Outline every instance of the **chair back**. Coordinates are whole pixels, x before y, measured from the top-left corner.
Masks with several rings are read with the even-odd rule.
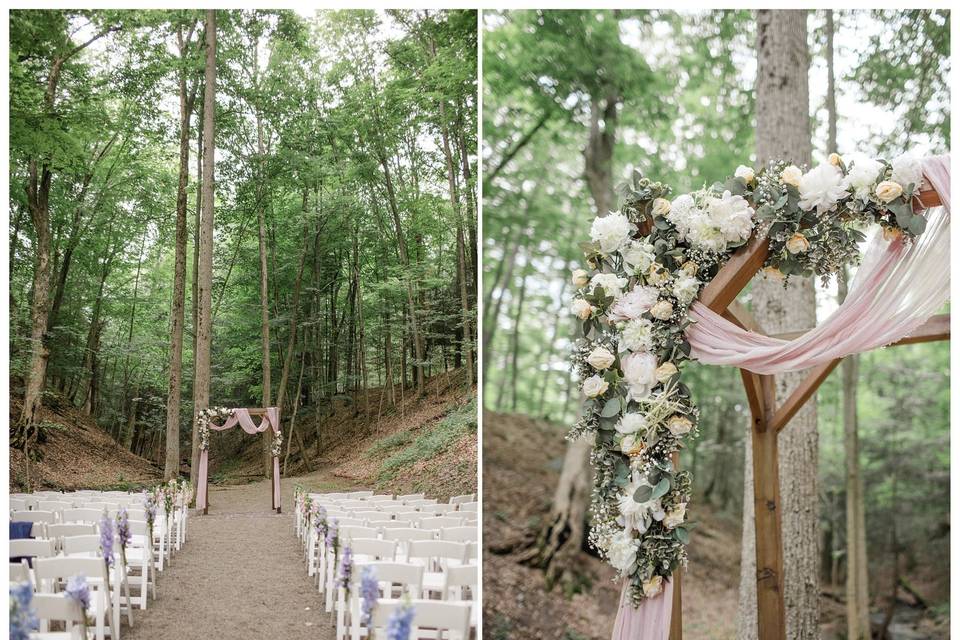
[[[478,502],[473,501],[461,503],[460,502],[458,510],[460,512],[469,512],[476,513],[478,510]]]
[[[415,638],[420,637],[420,629],[435,629],[439,638],[444,631],[443,637],[453,640],[467,640],[469,631],[470,605],[463,603],[446,602],[431,600],[416,599],[409,602],[415,612],[412,621],[411,637]],[[397,608],[403,605],[403,601],[391,600],[378,600],[377,605],[373,608],[370,625],[371,631],[370,637],[381,637],[373,632],[386,628],[389,618]]]
[[[375,520],[384,518],[386,514],[382,512],[378,511],[355,511],[351,514],[353,518],[365,520]]]
[[[358,562],[353,573],[353,579],[356,586],[361,584],[363,572],[363,568],[368,566],[372,568],[378,583],[386,583],[391,586],[398,585],[407,591],[413,598],[417,598],[422,590],[424,567],[420,565],[383,561]],[[385,597],[391,597],[390,592],[385,590]]]
[[[76,536],[87,535],[96,533],[96,525],[92,523],[63,523],[48,525],[47,530],[48,537],[53,538],[62,538],[66,536]]]
[[[416,493],[418,494],[414,494],[398,495],[395,500],[404,502],[414,500],[421,500],[425,498],[425,494],[421,493]]]
[[[462,523],[462,519],[458,517],[444,516],[439,516],[437,517],[426,517],[420,520],[419,526],[423,529],[429,529],[436,530],[451,527],[459,527]]]
[[[53,524],[56,520],[55,514],[51,511],[29,510],[22,510],[18,511],[14,511],[10,519],[13,521],[19,521],[35,523],[42,523]]]
[[[62,547],[64,555],[89,554],[98,554],[101,552],[100,541],[100,536],[96,534],[91,535],[86,535],[68,536],[63,538]]]
[[[69,627],[73,625],[84,621],[85,615],[79,603],[65,594],[34,593],[31,603],[42,629],[44,622],[48,623],[56,621],[63,622]],[[80,638],[79,627],[67,637]],[[37,637],[46,637],[45,633]]]
[[[47,539],[15,539],[9,541],[9,558],[25,557],[46,558],[52,557],[55,552],[54,544],[53,540]]]
[[[452,592],[456,594],[455,599],[460,599],[464,587],[470,588],[472,594],[475,594],[478,583],[478,565],[464,565],[462,566],[448,566],[444,572],[444,587],[441,598],[447,600],[451,599]]]
[[[383,535],[384,539],[405,543],[414,540],[431,540],[435,539],[435,531],[412,528],[396,528],[394,529],[387,529],[383,531]]]
[[[462,526],[458,527],[448,527],[440,530],[440,540],[462,542],[476,542],[478,539],[478,528],[474,526]]]
[[[374,539],[378,537],[378,530],[372,527],[360,526],[340,526],[338,533],[341,539],[348,541],[355,538],[372,538]]]
[[[63,523],[70,523],[81,522],[98,523],[104,515],[104,508],[92,508],[88,506],[83,508],[64,509],[62,513]]]
[[[31,581],[30,576],[29,566],[26,560],[22,560],[19,562],[13,562],[9,563],[9,580],[11,584]]]
[[[451,497],[449,500],[449,504],[461,504],[473,502],[475,501],[475,494],[472,493],[463,495]]]
[[[430,562],[435,561],[442,566],[447,566],[450,560],[456,561],[460,564],[465,564],[468,550],[468,543],[436,540],[414,540],[409,543],[408,554],[409,559],[424,559]]]
[[[106,566],[102,558],[92,557],[53,557],[51,558],[37,558],[34,562],[34,571],[38,587],[47,587],[40,589],[45,592],[52,592],[52,585],[54,581],[65,580],[76,575],[83,575],[89,580],[98,580],[102,584],[106,584]],[[97,586],[96,582],[91,586]]]
[[[373,538],[354,538],[348,543],[352,551],[355,556],[367,556],[374,560],[394,561],[396,557],[397,542],[392,540],[380,540]]]

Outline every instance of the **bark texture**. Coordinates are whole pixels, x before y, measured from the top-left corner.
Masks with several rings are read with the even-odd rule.
[[[787,639],[806,640],[819,637],[819,534],[817,486],[818,442],[815,400],[810,400],[779,435],[779,465],[782,512],[784,567],[784,597]],[[762,166],[772,159],[783,159],[798,164],[808,164],[811,158],[808,75],[810,61],[807,40],[807,11],[757,11],[757,51],[758,61],[756,99],[757,127],[757,165]],[[814,280],[793,278],[786,288],[774,281],[761,279],[752,285],[752,311],[765,332],[776,333],[810,328],[816,323]],[[738,639],[749,640],[757,639],[756,569],[751,438],[746,436],[743,530],[738,628]],[[776,376],[777,401],[782,402],[803,378],[803,371]]]

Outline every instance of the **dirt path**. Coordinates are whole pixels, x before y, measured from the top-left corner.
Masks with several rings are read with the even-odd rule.
[[[319,476],[285,479],[282,483],[283,515],[270,511],[270,488],[266,481],[239,486],[209,489],[210,506],[208,515],[190,517],[187,542],[158,579],[157,600],[151,600],[146,611],[134,610],[134,628],[122,627],[121,638],[132,640],[208,640],[218,638],[245,640],[280,638],[287,640],[326,640],[334,637],[330,615],[325,613],[315,586],[307,575],[293,527],[292,500],[294,484],[301,482],[312,489],[327,482]]]

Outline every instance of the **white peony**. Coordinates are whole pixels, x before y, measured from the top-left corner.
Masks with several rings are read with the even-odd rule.
[[[846,190],[842,173],[838,167],[828,164],[821,164],[806,173],[800,178],[798,186],[800,197],[799,206],[806,211],[816,209],[817,213],[821,214],[835,209],[838,201],[846,195]]]
[[[653,337],[652,332],[653,324],[649,320],[642,318],[637,318],[627,322],[621,329],[620,342],[621,347],[634,352],[647,352],[651,350],[653,345]]]
[[[601,346],[596,348],[587,356],[587,361],[590,366],[597,370],[603,370],[609,368],[615,360],[615,356],[608,350]]]
[[[735,177],[742,178],[748,184],[752,183],[755,177],[755,173],[753,168],[743,165],[739,165],[734,173]]]
[[[632,229],[626,216],[619,213],[612,213],[604,217],[596,217],[591,228],[591,239],[599,243],[601,252],[608,254],[614,253],[629,239]]]
[[[890,180],[902,186],[906,189],[910,184],[914,184],[914,190],[918,190],[922,181],[922,166],[919,160],[907,152],[897,157],[891,162],[892,170]]]
[[[673,529],[682,524],[685,517],[686,503],[679,503],[676,507],[667,513],[663,521],[664,526],[668,529]]]
[[[584,394],[591,399],[601,395],[607,391],[609,387],[609,383],[605,379],[598,375],[594,375],[584,381],[582,388]]]
[[[738,195],[732,195],[730,191],[725,191],[720,198],[713,197],[708,200],[706,210],[711,222],[722,234],[725,242],[737,242],[747,239],[753,231],[753,218],[755,211],[743,197]]]
[[[616,534],[612,536],[607,550],[607,556],[612,566],[620,572],[627,572],[636,560],[637,552],[638,548],[635,540],[629,532],[625,531]]]
[[[601,273],[593,276],[590,282],[591,288],[598,286],[603,288],[605,295],[618,299],[622,294],[622,289],[628,284],[628,280],[611,273]]]
[[[575,287],[580,288],[584,287],[589,281],[589,275],[585,270],[581,269],[576,269],[572,271],[571,280]]]
[[[695,246],[707,251],[718,252],[722,252],[726,247],[726,240],[724,235],[718,227],[714,225],[706,213],[702,213],[691,220],[690,227],[685,237]]]
[[[628,398],[637,401],[642,400],[648,397],[653,387],[657,384],[656,371],[658,365],[656,356],[650,353],[634,352],[624,357],[621,362],[621,366],[625,382],[628,387]]]
[[[867,200],[884,166],[878,161],[862,155],[858,155],[846,161],[850,168],[844,182],[844,187],[849,190],[860,200]]]
[[[582,320],[588,320],[596,309],[588,302],[581,298],[577,298],[573,303],[571,309],[574,315],[575,315]]]
[[[657,301],[659,293],[655,287],[638,286],[618,299],[610,308],[608,312],[608,317],[611,322],[616,322],[635,319],[650,310]]]
[[[685,306],[690,304],[696,296],[699,289],[700,283],[695,277],[691,276],[686,273],[681,271],[679,275],[673,284],[672,290],[673,294],[681,304]]]
[[[652,244],[646,241],[632,241],[620,250],[623,260],[628,272],[632,275],[648,270],[655,258],[654,248]]]
[[[622,434],[631,434],[646,430],[648,426],[648,422],[643,414],[635,412],[628,412],[623,415],[615,427],[616,431]]]
[[[698,209],[692,196],[688,194],[683,194],[674,199],[671,204],[669,212],[666,217],[672,223],[676,226],[680,234],[681,238],[684,238],[691,228],[692,220],[697,217],[702,216],[702,212]]]
[[[643,502],[637,502],[634,498],[635,492],[642,487],[651,487],[646,478],[635,472],[633,479],[624,489],[623,493],[618,498],[618,506],[622,519],[622,523],[628,531],[635,530],[641,534],[647,530],[654,520],[659,521],[663,520],[666,515],[662,508],[660,499],[650,500]]]

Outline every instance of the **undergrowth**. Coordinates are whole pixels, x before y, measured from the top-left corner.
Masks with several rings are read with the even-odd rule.
[[[477,411],[476,398],[470,402],[454,409],[441,419],[436,426],[419,436],[409,444],[389,457],[382,463],[378,477],[378,482],[386,482],[392,480],[399,469],[436,456],[464,435],[477,433]],[[372,449],[397,436],[406,435],[408,442],[411,437],[409,432],[401,432],[380,440]],[[383,451],[389,450],[384,446]],[[395,444],[392,448],[400,445]]]

